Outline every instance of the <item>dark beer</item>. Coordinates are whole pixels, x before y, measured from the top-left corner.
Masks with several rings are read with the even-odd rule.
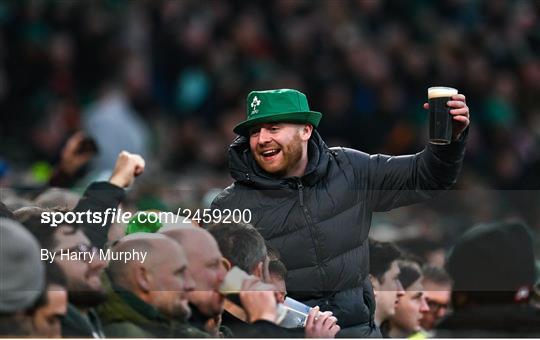
[[[452,117],[450,113],[450,108],[446,105],[452,96],[458,93],[456,89],[448,87],[437,86],[439,87],[432,87],[428,88],[428,99],[430,115],[429,126],[429,143],[442,145],[449,144],[452,138]]]

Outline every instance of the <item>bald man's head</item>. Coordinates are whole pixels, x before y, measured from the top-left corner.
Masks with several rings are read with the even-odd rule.
[[[203,228],[197,227],[185,227],[183,228],[171,228],[160,230],[160,233],[168,237],[173,239],[180,244],[185,251],[188,261],[195,260],[196,258],[204,255],[210,253],[221,258],[221,253],[217,243],[211,234]]]
[[[111,261],[109,265],[109,271],[114,284],[130,291],[145,302],[153,306],[166,316],[170,318],[188,319],[190,312],[187,299],[187,293],[194,289],[194,283],[188,271],[188,262],[181,246],[173,240],[162,234],[140,233],[135,233],[122,238],[112,248],[112,252],[120,252],[147,251],[147,256],[144,262],[137,260],[126,261],[122,260]]]
[[[199,228],[199,226],[196,221],[191,220],[184,216],[179,216],[178,220],[172,221],[165,221],[159,231],[172,229],[185,228]]]
[[[124,259],[112,260],[109,262],[108,271],[114,283],[125,288],[133,289],[135,282],[133,278],[130,274],[136,271],[137,267],[151,268],[151,265],[158,260],[157,251],[156,251],[161,243],[165,242],[165,246],[170,241],[162,235],[156,234],[136,233],[124,237],[117,242],[111,249],[114,253],[122,253],[135,251],[144,252],[148,254],[144,262],[132,260],[126,262]]]
[[[223,263],[223,258],[216,241],[211,234],[202,228],[176,228],[162,231],[164,234],[180,243],[185,251],[190,265],[189,270],[195,282],[196,289],[188,295],[190,302],[203,314],[209,317],[219,315],[223,309],[223,297],[219,292],[219,288],[226,274],[226,269]]]

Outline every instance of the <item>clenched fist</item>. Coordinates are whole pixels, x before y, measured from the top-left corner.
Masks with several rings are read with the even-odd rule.
[[[135,177],[143,173],[145,166],[145,162],[143,158],[139,155],[130,153],[126,151],[122,151],[119,155],[116,162],[113,172],[109,180],[110,183],[122,188],[126,188],[131,185]]]

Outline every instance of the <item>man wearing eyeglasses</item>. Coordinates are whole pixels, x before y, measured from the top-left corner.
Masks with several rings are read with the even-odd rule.
[[[423,279],[424,295],[430,310],[424,312],[420,321],[422,328],[427,331],[432,330],[443,317],[447,315],[449,308],[452,285],[450,277],[443,268],[432,266],[426,266],[423,270]]]
[[[62,321],[62,337],[89,337],[100,338],[104,337],[101,323],[93,308],[105,302],[107,296],[101,280],[102,273],[108,264],[98,256],[99,247],[103,247],[107,239],[108,225],[104,227],[97,225],[78,225],[62,224],[54,228],[41,221],[41,214],[52,211],[35,207],[21,208],[13,213],[16,217],[38,240],[42,249],[46,249],[51,253],[59,254],[63,253],[88,254],[74,259],[67,256],[56,256],[55,261],[66,275],[68,295],[68,310],[66,316]],[[116,208],[124,196],[124,191],[133,181],[135,177],[144,171],[144,160],[139,156],[123,151],[119,156],[112,174],[108,182],[94,182],[87,189],[74,211],[104,211],[108,208]]]
[[[68,311],[63,328],[63,335],[65,336],[72,332],[74,337],[83,329],[91,333],[94,338],[104,337],[99,320],[92,308],[97,306],[106,300],[106,293],[102,285],[101,278],[102,273],[108,264],[97,255],[98,249],[94,246],[92,246],[88,238],[81,229],[66,225],[61,225],[56,233],[56,241],[57,245],[55,251],[62,249],[67,249],[71,252],[86,253],[90,253],[94,254],[94,258],[91,262],[89,257],[85,257],[80,260],[73,260],[66,258],[59,258],[56,262],[66,274],[68,281],[68,296],[69,300]],[[65,322],[78,326],[73,329],[68,328]]]

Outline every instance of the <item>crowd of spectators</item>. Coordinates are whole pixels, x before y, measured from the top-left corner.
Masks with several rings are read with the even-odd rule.
[[[318,305],[309,310],[304,321],[292,328],[284,323],[296,320],[298,313],[290,310],[297,301],[290,299],[286,284],[287,270],[276,250],[268,248],[262,235],[252,225],[240,223],[214,223],[204,228],[194,223],[175,222],[149,229],[153,222],[130,221],[130,226],[110,221],[97,226],[86,222],[62,223],[55,228],[43,220],[43,213],[65,211],[101,213],[122,207],[127,188],[145,171],[145,160],[138,155],[122,152],[108,181],[93,182],[71,209],[61,210],[65,196],[59,195],[49,201],[59,208],[44,208],[34,201],[13,211],[0,202],[0,260],[0,332],[1,336],[68,337],[165,337],[190,338],[207,337],[335,338],[341,330],[338,319],[329,311],[321,311]],[[370,278],[375,294],[375,321],[383,336],[395,338],[436,336],[451,337],[476,336],[537,336],[540,332],[540,311],[536,304],[539,295],[532,232],[525,224],[517,222],[501,222],[474,226],[453,243],[450,255],[441,266],[402,250],[389,242],[369,241]],[[126,253],[141,253],[141,257],[127,257]],[[58,188],[58,193],[70,191]]]
[[[150,231],[148,222],[132,219],[130,228],[122,224],[119,232],[112,232],[112,219],[99,225],[86,222],[61,223],[56,228],[43,220],[44,213],[67,211],[101,213],[122,207],[125,191],[146,168],[143,157],[123,151],[118,157],[110,180],[94,182],[88,187],[72,209],[60,209],[65,202],[62,195],[57,195],[54,209],[45,208],[34,202],[13,211],[0,202],[0,260],[0,335],[27,337],[128,337],[132,338],[147,337],[201,338],[216,337],[285,337],[332,338],[341,330],[331,312],[319,312],[319,306],[310,310],[303,326],[294,329],[281,327],[281,323],[287,316],[285,307],[278,308],[278,302],[284,303],[284,276],[275,287],[270,274],[270,262],[274,263],[272,272],[286,275],[286,270],[276,271],[277,253],[269,254],[263,237],[252,225],[238,223],[228,224],[214,223],[206,230],[195,223],[173,222]],[[127,253],[141,255],[128,257]]]
[[[235,137],[231,128],[244,117],[244,99],[251,89],[296,88],[309,95],[312,108],[325,114],[319,129],[328,144],[353,147],[369,153],[402,154],[420,151],[427,138],[427,113],[422,108],[428,86],[443,84],[459,88],[467,97],[473,120],[463,173],[457,187],[467,192],[456,197],[465,216],[477,215],[487,219],[519,214],[537,229],[539,220],[537,212],[540,163],[538,95],[540,79],[538,2],[530,1],[415,1],[406,4],[399,1],[262,1],[256,2],[226,1],[209,4],[198,1],[127,1],[117,0],[68,2],[36,1],[0,3],[0,109],[2,113],[0,175],[5,186],[28,189],[47,181],[68,137],[81,129],[94,140],[98,150],[82,188],[93,179],[105,178],[117,154],[124,149],[143,155],[149,162],[149,171],[159,175],[142,182],[143,205],[156,205],[156,198],[170,205],[205,206],[210,188],[224,188],[230,181],[227,170],[227,147]],[[454,221],[434,224],[454,225]],[[425,216],[423,224],[433,223]],[[389,223],[402,226],[399,220]]]

